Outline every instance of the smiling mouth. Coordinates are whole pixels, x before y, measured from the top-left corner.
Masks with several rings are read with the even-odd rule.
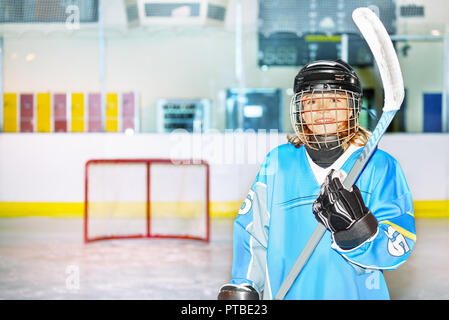
[[[320,118],[315,120],[314,119],[314,124],[320,125],[329,124],[334,124],[336,123],[335,119],[331,118]]]

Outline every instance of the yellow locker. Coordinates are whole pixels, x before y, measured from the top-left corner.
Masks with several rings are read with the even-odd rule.
[[[111,94],[107,94],[106,101],[106,132],[118,132],[118,94],[114,93],[109,93]]]
[[[37,132],[51,132],[51,97],[50,93],[38,93],[37,96]]]
[[[85,130],[85,111],[84,94],[82,93],[72,93],[71,98],[71,131],[74,132],[84,132]]]
[[[15,93],[4,93],[4,107],[3,111],[4,127],[4,132],[18,132],[18,111],[17,94]]]

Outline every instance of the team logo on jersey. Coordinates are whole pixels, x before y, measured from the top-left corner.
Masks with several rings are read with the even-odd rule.
[[[388,246],[388,252],[393,256],[397,257],[401,256],[410,251],[410,249],[406,241],[404,236],[397,231],[391,226],[388,226],[387,231],[384,231],[388,238],[389,238],[387,248]]]
[[[239,214],[243,215],[248,213],[251,210],[254,197],[254,191],[252,190],[250,190],[244,202],[239,210],[238,214]]]

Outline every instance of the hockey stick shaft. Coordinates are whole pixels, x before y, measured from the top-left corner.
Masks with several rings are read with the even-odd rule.
[[[389,111],[383,113],[373,133],[357,159],[354,165],[343,182],[343,186],[347,189],[350,189],[355,182],[376,148],[379,142],[395,115],[397,110]],[[326,232],[326,228],[323,224],[319,223],[312,234],[312,235],[301,252],[294,265],[282,284],[275,297],[275,300],[282,300],[290,289],[297,277]]]
[[[283,300],[285,296],[290,289],[297,277],[301,271],[305,264],[309,259],[314,250],[322,238],[326,231],[326,227],[322,224],[320,222],[315,229],[312,235],[301,252],[294,265],[282,284],[275,297],[275,300]]]
[[[386,130],[396,114],[397,110],[390,111],[383,112],[383,113],[377,125],[370,138],[357,159],[354,165],[343,182],[344,187],[349,190],[355,183],[358,177],[376,148],[380,140],[383,136]]]

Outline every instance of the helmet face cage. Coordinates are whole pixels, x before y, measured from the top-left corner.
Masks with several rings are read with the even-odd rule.
[[[290,109],[290,114],[292,126],[301,142],[310,148],[315,150],[319,150],[324,148],[330,150],[340,147],[344,143],[349,142],[355,135],[359,129],[358,117],[360,110],[360,103],[361,97],[359,93],[349,90],[325,88],[327,89],[320,89],[302,90],[296,93],[291,100]]]

